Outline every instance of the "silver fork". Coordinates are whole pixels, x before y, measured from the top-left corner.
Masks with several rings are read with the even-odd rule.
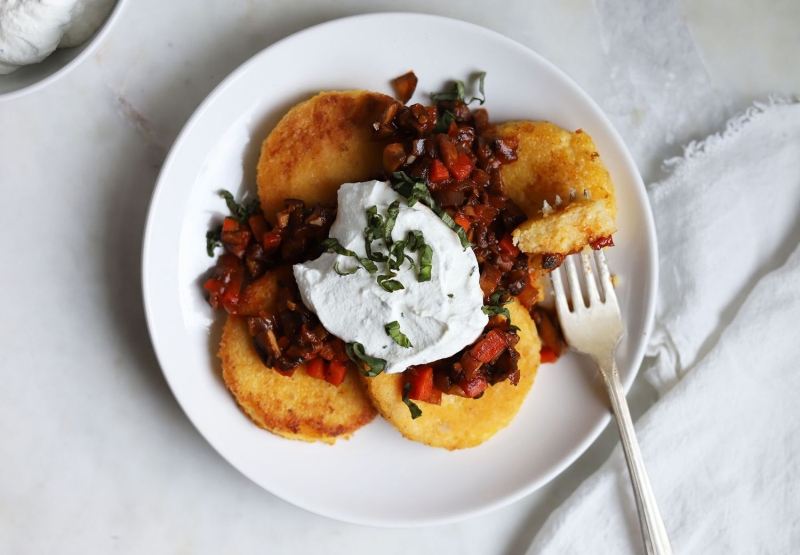
[[[614,358],[614,351],[622,336],[624,330],[620,310],[604,255],[602,250],[595,251],[596,264],[599,271],[603,297],[601,301],[590,260],[590,255],[585,248],[580,256],[588,302],[586,306],[573,259],[578,257],[568,256],[563,263],[569,282],[572,304],[571,311],[559,269],[550,272],[559,320],[566,340],[573,350],[590,356],[597,365],[607,389],[612,410],[616,420],[634,491],[646,553],[650,555],[672,555],[668,537],[648,478]]]

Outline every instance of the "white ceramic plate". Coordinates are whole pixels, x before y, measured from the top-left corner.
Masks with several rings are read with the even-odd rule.
[[[429,91],[441,91],[449,80],[486,71],[487,108],[495,123],[513,119],[550,120],[567,129],[583,129],[592,135],[615,183],[619,202],[617,244],[609,253],[612,270],[624,278],[618,291],[628,332],[616,353],[624,385],[630,386],[641,360],[652,318],[657,277],[654,228],[645,190],[627,148],[597,106],[562,72],[535,53],[505,37],[481,27],[449,19],[412,14],[376,14],[333,21],[293,35],[258,54],[228,77],[197,110],[176,142],[164,166],[153,197],[144,240],[143,261],[144,300],[151,337],[162,369],[179,403],[197,428],[222,456],[257,484],[283,499],[318,514],[355,523],[383,526],[418,526],[452,521],[500,507],[533,491],[561,472],[590,445],[610,419],[592,364],[570,355],[553,365],[543,365],[528,399],[511,425],[477,448],[451,452],[408,441],[380,418],[334,446],[286,440],[256,428],[238,408],[222,382],[216,353],[223,315],[212,313],[201,291],[201,278],[213,262],[205,253],[204,233],[226,208],[215,192],[224,187],[241,196],[255,190],[255,167],[261,142],[288,108],[322,90],[369,89],[391,94],[390,79],[413,68],[420,80],[414,101],[426,102]]]

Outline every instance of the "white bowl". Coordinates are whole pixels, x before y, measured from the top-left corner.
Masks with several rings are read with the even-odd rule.
[[[70,48],[58,49],[40,63],[26,66],[8,75],[0,75],[0,101],[17,98],[38,90],[64,76],[92,53],[102,41],[119,17],[125,4],[125,0],[117,0],[116,4],[106,19],[93,35],[81,45]]]

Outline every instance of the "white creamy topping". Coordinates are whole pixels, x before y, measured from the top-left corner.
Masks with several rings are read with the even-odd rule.
[[[76,46],[87,40],[103,22],[117,0],[0,0],[0,75],[10,73],[22,66],[41,62],[58,47],[67,47]]]
[[[399,199],[400,209],[392,234],[394,241],[405,239],[409,231],[420,230],[433,251],[431,281],[418,282],[420,253],[405,252],[414,259],[415,269],[406,261],[393,279],[400,281],[405,288],[389,293],[378,285],[376,276],[386,273],[386,263],[378,263],[378,273],[370,274],[362,267],[351,275],[341,276],[332,268],[337,261],[341,272],[361,266],[354,258],[326,252],[316,260],[293,266],[303,303],[316,314],[327,330],[345,341],[363,343],[367,355],[386,359],[386,373],[402,372],[410,365],[423,364],[451,356],[479,337],[489,318],[482,312],[483,296],[480,286],[477,260],[471,249],[464,250],[457,235],[442,222],[429,208],[418,202],[412,207],[385,182],[372,182],[344,184],[339,190],[337,218],[330,231],[330,236],[337,239],[342,246],[362,257],[366,256],[365,246],[366,210],[376,205],[378,213],[385,216],[389,205]],[[401,332],[407,336],[413,347],[402,348],[385,332],[385,325],[395,321],[399,323]],[[387,252],[384,242],[377,239],[372,246],[373,252]]]

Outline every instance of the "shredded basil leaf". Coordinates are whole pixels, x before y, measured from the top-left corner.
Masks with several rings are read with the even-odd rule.
[[[506,319],[510,329],[516,332],[519,328],[512,325],[509,310],[503,306],[511,302],[510,296],[504,301],[503,297],[508,294],[506,290],[498,289],[489,297],[489,304],[482,307],[482,311],[490,317],[498,315],[503,315]]]
[[[357,342],[346,344],[346,352],[351,361],[355,363],[356,365],[366,377],[375,377],[385,370],[387,361],[386,360],[366,355],[363,345]],[[369,369],[367,370],[363,367],[365,366]]]
[[[408,398],[408,394],[412,385],[409,382],[405,382],[403,389],[403,393],[402,398],[403,402],[407,405],[411,414],[412,420],[422,416],[422,412],[420,408],[412,401]]]
[[[390,204],[387,210],[387,214],[384,225],[384,239],[387,246],[392,245],[393,241],[391,236],[399,211],[400,201],[396,200]]]
[[[437,123],[434,127],[434,132],[435,134],[448,132],[451,123],[456,121],[455,115],[449,110],[444,110],[440,117],[437,119]]]
[[[222,245],[221,239],[222,225],[218,225],[206,233],[206,245],[207,253],[209,257],[213,257],[215,248]]]
[[[249,218],[259,210],[259,203],[258,199],[252,199],[250,202],[243,206],[236,202],[233,195],[227,190],[220,191],[220,196],[225,199],[228,208],[233,216],[241,222],[245,223]]]
[[[420,268],[417,281],[422,282],[431,281],[432,259],[433,252],[431,247],[427,244],[422,247],[422,253],[420,259]]]
[[[473,275],[476,269],[476,267],[472,267],[469,274],[470,278]]]
[[[459,80],[454,80],[451,90],[441,93],[432,93],[430,96],[431,100],[437,101],[439,100],[460,101],[464,102],[468,105],[477,100],[481,106],[485,103],[484,81],[485,83],[486,72],[482,72],[477,75],[479,82],[479,90],[481,97],[473,97],[468,101],[466,101],[466,95],[465,86],[463,82]]]
[[[474,97],[466,104],[470,105],[473,101],[477,100],[481,106],[484,104],[486,99],[484,89],[484,85],[486,74],[486,72],[482,72],[478,74],[479,82],[479,91],[482,98]]]
[[[349,271],[345,272],[340,271],[339,268],[339,263],[338,261],[334,264],[333,268],[336,273],[341,276],[345,276],[354,274],[359,268],[360,267],[355,267]]]
[[[465,86],[462,80],[455,80],[450,90],[445,92],[437,93],[431,93],[430,96],[431,100],[435,101],[444,100],[454,101],[458,100],[463,101],[465,100]]]
[[[332,251],[337,254],[350,257],[356,258],[369,273],[373,274],[377,272],[377,267],[373,261],[367,258],[358,257],[356,253],[343,247],[336,238],[331,237],[323,241],[321,244],[324,249]]]
[[[378,270],[377,265],[373,261],[368,258],[358,258],[358,260],[367,271],[371,274],[375,274]]]
[[[454,296],[452,293],[450,294],[447,295],[447,296],[452,299]]]
[[[408,206],[413,206],[417,201],[421,201],[425,204],[452,230],[457,234],[464,250],[471,246],[465,231],[460,225],[456,224],[452,217],[434,201],[428,189],[424,183],[412,179],[404,172],[394,172],[393,176],[398,182],[391,187],[399,194],[407,198]]]
[[[325,240],[320,244],[324,249],[332,251],[337,254],[344,256],[357,257],[356,253],[347,249],[342,246],[336,238],[331,237]]]
[[[388,292],[393,292],[398,290],[405,289],[402,283],[396,280],[392,279],[397,275],[390,271],[387,275],[379,275],[377,278],[377,282],[379,286]]]
[[[395,321],[385,325],[385,330],[388,335],[400,346],[405,348],[409,348],[413,347],[413,346],[407,336],[400,331],[400,327],[399,322]]]

